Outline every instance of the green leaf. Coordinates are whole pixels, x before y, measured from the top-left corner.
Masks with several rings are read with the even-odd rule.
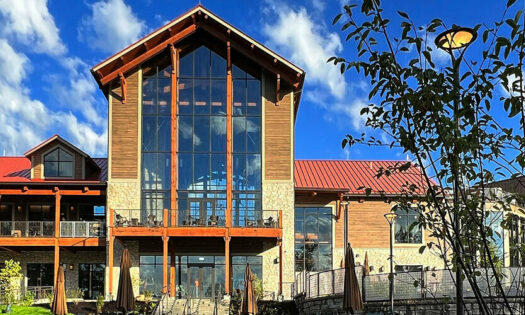
[[[408,14],[402,11],[397,11],[398,14],[402,17],[406,19],[410,19],[409,18]]]
[[[334,19],[333,18],[333,23],[331,24],[335,25],[339,20],[342,16],[342,13],[341,13],[337,15],[336,15]]]
[[[423,254],[424,250],[425,252],[426,246],[427,245],[424,245],[419,248],[419,253],[422,254]]]
[[[507,5],[506,4],[507,8],[513,5],[516,1],[517,0],[508,0]]]

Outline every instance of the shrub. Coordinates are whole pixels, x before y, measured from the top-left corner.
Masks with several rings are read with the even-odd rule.
[[[7,260],[9,261],[5,261],[5,267],[0,270],[0,291],[2,291],[1,299],[4,304],[9,306],[13,304],[17,299],[17,295],[19,294],[21,285],[21,280],[23,276],[21,272],[21,267],[19,263],[12,260]]]
[[[102,312],[102,311],[105,301],[104,302],[104,297],[103,295],[99,295],[97,298],[96,304],[97,310],[97,314],[103,313]]]
[[[49,299],[49,305],[51,309],[52,307],[52,306],[54,298],[54,292],[50,292],[46,294],[46,298]]]
[[[32,305],[34,301],[35,295],[35,293],[30,291],[27,291],[23,297],[22,301],[21,299],[21,304],[24,306],[28,307]]]

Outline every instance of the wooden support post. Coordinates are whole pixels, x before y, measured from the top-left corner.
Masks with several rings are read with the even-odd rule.
[[[176,273],[175,267],[176,263],[175,256],[175,245],[173,241],[172,242],[170,248],[170,297],[175,297],[176,291]]]
[[[233,98],[232,91],[233,85],[232,74],[231,53],[230,40],[227,43],[227,97],[226,111],[227,117],[226,123],[227,125],[227,136],[226,134],[227,142],[227,165],[227,169],[226,173],[227,177],[227,194],[226,217],[226,227],[232,227],[232,186],[233,178],[232,169],[233,165],[232,148],[233,150],[232,141],[232,114]]]
[[[59,238],[60,236],[60,204],[61,196],[59,191],[56,191],[55,194],[55,238]]]
[[[170,44],[172,69],[171,78],[171,200],[170,204],[171,212],[171,226],[176,226],[177,204],[178,164],[178,160],[176,154],[178,150],[178,130],[177,122],[178,108],[177,104],[178,96],[178,56],[179,50],[172,44],[171,46]]]
[[[114,252],[114,238],[113,234],[114,220],[114,210],[110,209],[109,213],[108,238],[108,278],[109,276],[108,283],[108,291],[111,298],[112,300],[113,290],[113,274]]]
[[[167,294],[168,290],[168,272],[167,274],[168,266],[168,247],[169,237],[167,236],[163,236],[163,285],[162,292]]]
[[[282,242],[282,238],[280,238],[279,240],[278,238],[279,254],[279,295],[282,295],[282,286],[283,280],[282,276],[283,272],[283,261],[282,263],[283,255]]]
[[[60,258],[59,256],[59,252],[60,248],[58,243],[59,243],[57,238],[55,238],[54,253],[54,278],[53,285],[55,286],[57,281],[59,265]]]
[[[225,292],[226,296],[231,294],[230,289],[231,276],[230,275],[230,265],[231,267],[230,260],[230,236],[227,236],[224,238],[225,242]]]
[[[283,225],[283,223],[282,210],[279,210],[279,228],[282,229]]]

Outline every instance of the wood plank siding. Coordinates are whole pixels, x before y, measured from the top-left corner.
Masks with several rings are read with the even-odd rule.
[[[138,178],[138,118],[138,105],[139,97],[138,92],[139,86],[139,73],[137,69],[126,77],[126,100],[123,104],[120,85],[113,87],[110,94],[112,107],[110,127],[111,129],[111,173],[111,177],[117,179],[134,179]]]
[[[34,179],[42,179],[43,171],[42,173],[43,167],[42,162],[42,155],[40,154],[34,154],[32,157],[32,175]]]
[[[290,180],[292,177],[292,167],[291,163],[292,155],[292,148],[291,129],[293,126],[292,114],[291,109],[292,93],[290,89],[281,87],[280,93],[281,97],[277,105],[275,104],[276,94],[276,81],[275,76],[266,73],[264,85],[264,99],[265,105],[264,109],[265,121],[264,141],[265,151],[264,161],[265,173],[265,179],[270,180]]]

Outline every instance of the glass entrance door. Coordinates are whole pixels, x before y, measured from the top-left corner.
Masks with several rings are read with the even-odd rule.
[[[104,288],[105,264],[79,264],[79,288],[83,291],[85,299],[96,299],[100,295],[104,296]]]
[[[194,298],[213,298],[215,294],[213,288],[214,287],[213,266],[209,265],[188,265],[188,286],[190,289],[189,294]]]

